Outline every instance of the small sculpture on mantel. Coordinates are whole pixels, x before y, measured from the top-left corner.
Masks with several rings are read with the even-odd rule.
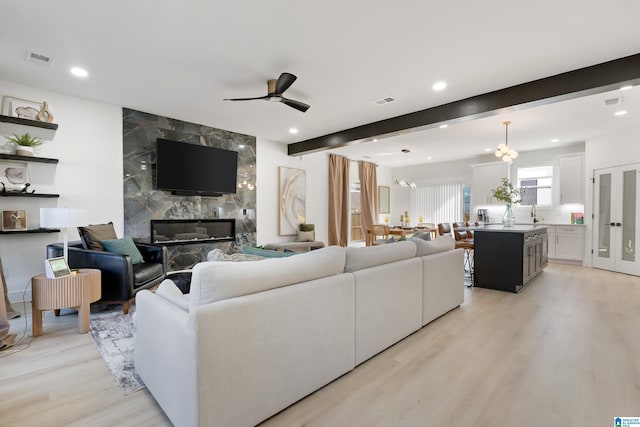
[[[43,100],[43,104],[41,108],[36,117],[36,120],[40,121],[49,122],[49,123],[53,122],[53,116],[49,110],[48,107],[48,102]]]

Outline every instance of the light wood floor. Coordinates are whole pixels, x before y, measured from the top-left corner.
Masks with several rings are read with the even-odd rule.
[[[517,295],[481,289],[468,289],[462,306],[434,322],[320,390],[263,423],[263,427],[282,426],[489,426],[509,425],[528,426],[610,426],[615,416],[640,416],[640,278],[574,266],[550,264],[543,274]],[[146,389],[124,398],[88,335],[75,333],[76,315],[71,314],[57,318],[47,312],[44,324],[45,335],[33,340],[29,348],[0,360],[0,426],[116,425],[157,426],[170,424]],[[12,322],[12,332],[22,334],[24,317]]]

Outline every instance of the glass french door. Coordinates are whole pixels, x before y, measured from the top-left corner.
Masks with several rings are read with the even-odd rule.
[[[595,170],[593,241],[594,245],[593,266],[599,268],[635,275],[640,275],[640,259],[637,253],[636,231],[640,226],[640,202],[638,181],[640,174],[640,163],[631,165]]]

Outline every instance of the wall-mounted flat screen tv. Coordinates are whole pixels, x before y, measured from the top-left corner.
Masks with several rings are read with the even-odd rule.
[[[168,140],[157,138],[156,189],[170,191],[176,194],[214,196],[231,193],[236,193],[237,179],[237,163],[238,153],[234,151]]]

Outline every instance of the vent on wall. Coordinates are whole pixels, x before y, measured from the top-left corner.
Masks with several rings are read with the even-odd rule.
[[[53,58],[49,56],[36,52],[29,50],[27,50],[26,60],[29,62],[35,63],[44,66],[50,66],[53,61]]]
[[[613,98],[604,100],[604,104],[607,106],[616,105],[622,103],[623,99],[621,96],[619,97]]]
[[[393,97],[386,97],[375,101],[376,104],[380,105],[385,104],[391,102],[395,100]]]

